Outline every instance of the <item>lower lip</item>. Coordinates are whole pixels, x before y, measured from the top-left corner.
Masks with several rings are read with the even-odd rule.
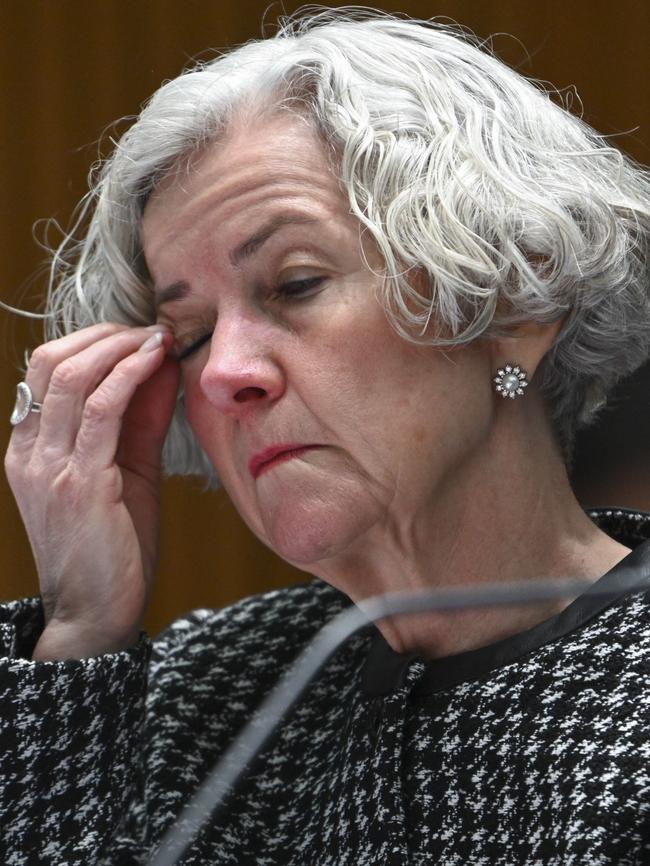
[[[310,449],[307,447],[301,448],[287,451],[279,454],[271,460],[265,463],[258,469],[257,476],[258,477],[270,469],[282,463],[299,456]]]

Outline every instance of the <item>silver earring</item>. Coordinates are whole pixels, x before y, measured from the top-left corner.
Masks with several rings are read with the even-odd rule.
[[[497,375],[494,379],[495,385],[495,390],[505,398],[516,399],[516,397],[524,395],[524,389],[528,386],[527,375],[526,371],[522,370],[518,365],[507,364],[502,368],[498,369]]]

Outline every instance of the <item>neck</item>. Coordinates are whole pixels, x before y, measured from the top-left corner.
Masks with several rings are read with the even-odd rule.
[[[353,550],[318,563],[318,569],[310,569],[357,601],[382,593],[444,587],[523,581],[542,578],[576,578],[596,580],[630,552],[598,529],[586,515],[571,490],[566,469],[544,421],[541,406],[538,419],[533,410],[506,418],[511,430],[499,428],[481,450],[440,481],[428,502],[416,510],[406,508],[398,496],[382,522],[373,527]],[[429,613],[388,618],[376,624],[394,651],[439,657],[479,647],[529,628],[563,609],[572,599],[557,602],[483,609],[441,614]]]

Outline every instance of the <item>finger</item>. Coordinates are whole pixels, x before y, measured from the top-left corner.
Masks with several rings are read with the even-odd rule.
[[[53,456],[72,453],[81,424],[86,401],[102,381],[118,363],[141,347],[153,334],[151,329],[138,328],[125,330],[100,339],[63,361],[53,370],[42,408],[38,441],[35,447],[43,449]],[[158,332],[167,333],[163,328],[159,327]]]
[[[151,478],[160,473],[162,449],[177,402],[178,388],[180,380],[180,368],[178,362],[170,357],[165,357],[160,366],[149,379],[139,385],[124,414],[116,461],[126,469],[142,473],[145,467],[149,468]]]
[[[114,462],[124,417],[139,387],[154,375],[163,363],[166,349],[171,341],[171,336],[166,336],[158,347],[150,351],[137,351],[120,361],[86,401],[82,418],[71,459],[84,472],[91,466],[94,473],[111,467]],[[161,374],[160,382],[165,382],[169,390],[163,401],[165,409],[150,440],[160,441],[162,436],[161,426],[165,416],[171,420],[171,407],[178,384],[178,377],[167,374]],[[151,454],[146,458],[151,467]]]
[[[49,384],[52,372],[61,362],[102,338],[126,329],[127,326],[114,323],[100,323],[38,346],[31,354],[24,381],[30,388],[36,402],[43,403]],[[19,447],[31,446],[39,431],[40,413],[30,412],[25,420],[15,426],[12,432],[12,444]]]

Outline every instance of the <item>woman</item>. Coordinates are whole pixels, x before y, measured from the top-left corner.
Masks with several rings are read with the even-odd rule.
[[[4,827],[7,863],[143,863],[218,756],[319,628],[344,606],[385,591],[566,577],[587,578],[612,592],[553,604],[395,617],[350,640],[331,662],[183,862],[257,864],[548,863],[632,863],[648,851],[647,691],[648,602],[642,593],[616,589],[622,575],[643,589],[650,579],[650,515],[609,510],[584,514],[566,480],[574,433],[602,406],[613,383],[648,359],[650,336],[648,175],[459,30],[382,15],[326,12],[288,22],[276,38],[247,44],[170,82],[158,91],[120,142],[98,180],[85,240],[56,256],[49,308],[57,328],[32,355],[18,398],[6,467],[38,564],[42,598],[4,605]],[[279,555],[316,576],[313,581],[182,618],[152,643],[140,630],[154,574],[161,464],[169,472],[202,472],[223,485],[253,532]]]

